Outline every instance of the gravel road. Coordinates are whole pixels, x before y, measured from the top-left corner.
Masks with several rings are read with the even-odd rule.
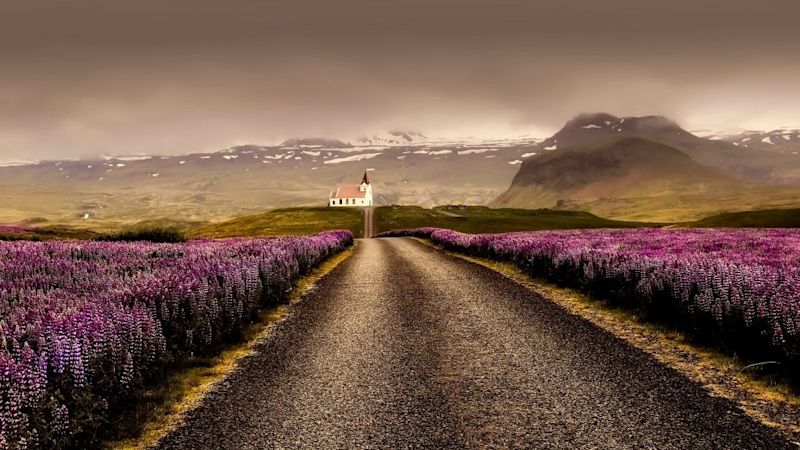
[[[374,212],[374,207],[368,207],[363,209],[364,234],[365,238],[371,238],[374,234],[374,229],[373,225],[374,219],[373,220]]]
[[[346,448],[688,448],[795,448],[778,433],[751,420],[727,400],[709,396],[702,388],[636,349],[491,270],[442,253],[408,239],[361,239],[354,255],[318,283],[318,288],[290,310],[289,314],[226,381],[189,415],[184,423],[160,443],[163,449]]]

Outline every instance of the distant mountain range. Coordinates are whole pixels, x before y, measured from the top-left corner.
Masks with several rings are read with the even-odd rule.
[[[273,146],[243,145],[215,152],[172,156],[107,156],[101,159],[77,161],[51,161],[0,167],[0,224],[45,219],[58,222],[79,222],[96,227],[126,222],[169,217],[184,220],[218,219],[277,207],[323,205],[335,185],[358,182],[364,169],[372,169],[377,204],[414,204],[424,206],[448,204],[486,204],[511,207],[582,209],[612,218],[648,220],[680,220],[697,218],[707,214],[764,207],[800,207],[800,158],[790,146],[800,139],[800,133],[782,131],[749,135],[697,137],[664,117],[621,117],[600,113],[578,115],[547,140],[527,139],[448,141],[432,139],[416,132],[392,131],[352,140],[325,138],[296,138]]]
[[[278,207],[326,205],[329,193],[337,184],[358,183],[365,169],[372,169],[377,204],[395,203],[428,206],[444,204],[486,204],[506,189],[519,164],[530,155],[537,141],[530,139],[436,142],[426,143],[421,133],[388,131],[387,135],[409,143],[400,144],[379,143],[375,137],[351,142],[326,138],[296,138],[274,146],[244,145],[213,152],[173,156],[107,156],[101,159],[74,161],[48,161],[0,168],[0,223],[10,223],[42,217],[57,222],[77,222],[96,227],[122,222],[169,217],[187,220],[219,219]]]

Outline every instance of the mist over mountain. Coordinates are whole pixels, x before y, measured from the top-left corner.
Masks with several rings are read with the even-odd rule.
[[[341,140],[328,138],[292,138],[282,142],[279,146],[284,148],[291,147],[303,147],[328,148],[336,149],[340,148],[353,147],[348,143],[342,142]]]

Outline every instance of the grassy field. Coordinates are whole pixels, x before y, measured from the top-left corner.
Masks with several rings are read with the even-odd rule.
[[[642,222],[617,221],[602,218],[586,212],[570,211],[513,209],[505,208],[495,209],[479,206],[446,206],[429,209],[411,206],[389,206],[375,208],[375,231],[379,232],[407,228],[432,227],[447,228],[469,233],[481,233],[582,228],[614,228],[652,226],[661,225]]]
[[[183,230],[190,238],[205,237],[215,238],[241,236],[290,235],[310,234],[333,229],[347,229],[353,232],[354,236],[361,237],[363,233],[362,214],[361,210],[348,208],[310,207],[312,208],[289,208],[272,210],[267,212],[239,217],[225,221],[192,226]]]
[[[310,207],[278,209],[216,222],[184,221],[173,219],[154,219],[126,225],[119,224],[96,230],[89,230],[74,226],[51,224],[45,221],[22,224],[27,231],[23,234],[5,235],[0,232],[0,240],[23,239],[45,240],[52,239],[95,239],[127,232],[145,230],[175,230],[188,238],[218,238],[229,237],[309,234],[332,229],[349,229],[358,237],[363,236],[362,210],[345,208]],[[447,228],[470,233],[482,233],[560,229],[599,228],[620,228],[669,225],[671,224],[610,220],[586,212],[554,210],[496,209],[480,206],[442,206],[428,209],[414,206],[386,206],[375,208],[374,227],[376,232],[407,228],[430,227]],[[800,209],[772,209],[714,215],[697,221],[680,223],[675,225],[691,227],[800,227]]]

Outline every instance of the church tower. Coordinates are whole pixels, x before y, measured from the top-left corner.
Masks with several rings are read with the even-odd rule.
[[[369,180],[367,171],[365,171],[363,175],[362,180],[360,186],[360,191],[364,193],[364,195],[366,206],[373,207],[373,201],[372,186]]]

